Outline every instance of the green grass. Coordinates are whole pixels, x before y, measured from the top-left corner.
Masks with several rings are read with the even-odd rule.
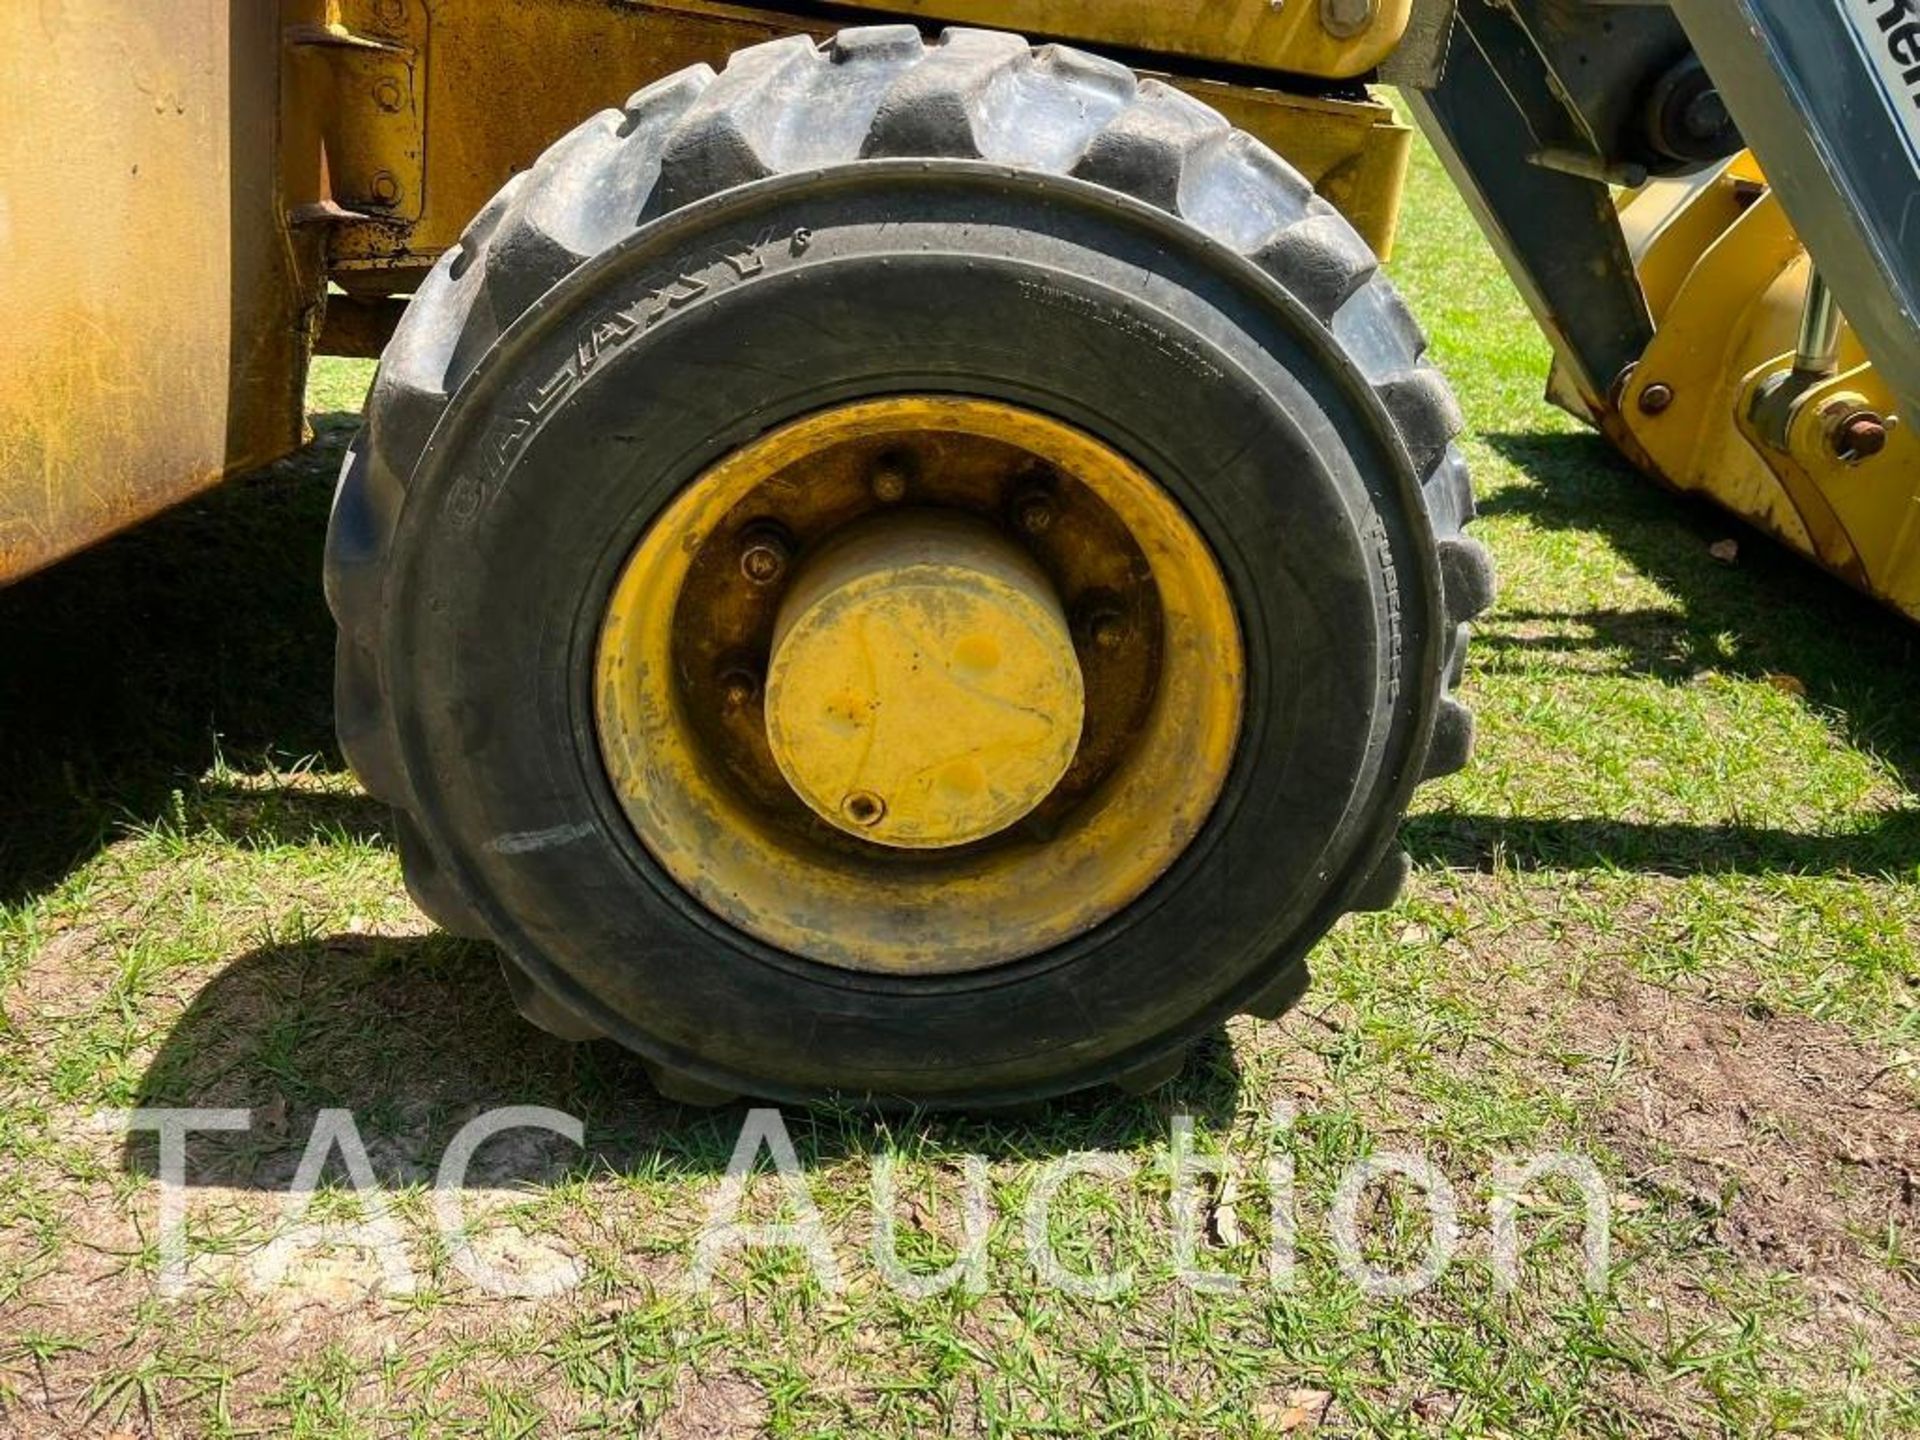
[[[848,1286],[829,1294],[793,1254],[729,1260],[710,1296],[681,1283],[740,1116],[687,1113],[654,1098],[636,1062],[603,1047],[569,1050],[519,1024],[485,952],[431,933],[404,897],[385,817],[344,774],[330,734],[331,632],[316,579],[330,485],[369,367],[326,361],[313,374],[311,449],[0,597],[10,694],[0,746],[0,1426],[21,1433],[523,1434],[658,1424],[663,1434],[997,1434],[1920,1435],[1920,1263],[1913,1234],[1920,1154],[1920,837],[1914,631],[1714,512],[1653,490],[1540,397],[1548,352],[1434,164],[1421,158],[1395,269],[1461,393],[1503,600],[1483,627],[1465,690],[1483,725],[1477,766],[1424,794],[1408,835],[1420,869],[1403,908],[1343,925],[1316,957],[1316,995],[1285,1025],[1235,1024],[1170,1092],[1142,1102],[1095,1095],[1012,1121],[793,1116],[794,1137]],[[427,1234],[425,1189],[446,1139],[479,1107],[544,1103],[583,1117],[587,1147],[525,1142],[497,1155],[496,1212],[582,1267],[582,1288],[544,1303],[477,1297]],[[349,1252],[264,1297],[245,1280],[318,1110],[353,1108],[414,1254],[416,1294],[371,1298]],[[1405,1303],[1367,1299],[1334,1266],[1324,1215],[1347,1164],[1395,1146],[1427,1151],[1458,1187],[1472,1244],[1438,1288]],[[1609,1292],[1581,1290],[1570,1194],[1541,1187],[1522,1288],[1502,1295],[1488,1272],[1486,1178],[1499,1157],[1561,1146],[1591,1155],[1614,1187],[1618,1219]],[[152,1151],[90,1129],[93,1110],[142,1104],[253,1107],[255,1130],[194,1143],[189,1295],[157,1300]],[[929,1270],[955,1258],[960,1156],[985,1156],[996,1203],[987,1292],[910,1303],[887,1290],[866,1258],[874,1159],[898,1161],[902,1253]],[[1130,1266],[1135,1285],[1114,1303],[1034,1293],[1017,1211],[1047,1160],[1074,1150],[1108,1150],[1139,1164],[1133,1182],[1068,1184],[1051,1222],[1062,1255]],[[1173,1112],[1194,1113],[1200,1150],[1246,1161],[1238,1201],[1215,1200],[1204,1263],[1245,1281],[1234,1295],[1193,1295],[1175,1279],[1161,1162]],[[1303,1224],[1295,1289],[1266,1286],[1268,1158],[1294,1161]],[[1414,1256],[1425,1222],[1402,1198],[1369,1214],[1373,1254]],[[356,1213],[336,1175],[318,1211]],[[1302,1117],[1284,1136],[1268,1120],[1281,1099]],[[1707,549],[1738,535],[1735,566]]]

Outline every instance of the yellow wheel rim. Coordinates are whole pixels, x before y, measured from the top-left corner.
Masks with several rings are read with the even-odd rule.
[[[596,655],[595,710],[603,761],[630,824],[666,874],[720,918],[781,950],[844,969],[903,975],[965,973],[1037,954],[1096,927],[1145,893],[1192,843],[1220,797],[1238,741],[1245,691],[1243,646],[1229,593],[1209,549],[1177,504],[1141,469],[1083,432],[1019,407],[972,398],[904,397],[849,405],[789,424],[730,456],[687,488],[652,525],[615,583]]]

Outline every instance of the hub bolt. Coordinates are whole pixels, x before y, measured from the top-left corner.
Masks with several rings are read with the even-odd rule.
[[[1730,114],[1724,100],[1716,89],[1709,88],[1701,91],[1688,102],[1683,112],[1682,123],[1689,138],[1702,142],[1712,142],[1724,133],[1730,124]]]
[[[1129,627],[1125,618],[1117,609],[1101,607],[1088,612],[1083,624],[1084,632],[1089,642],[1097,649],[1109,652],[1119,650],[1125,643],[1129,634]]]
[[[792,545],[784,533],[771,527],[758,526],[749,530],[744,537],[740,557],[740,570],[747,580],[756,585],[765,586],[775,584],[785,575],[792,556]]]
[[[1320,9],[1322,25],[1330,35],[1342,39],[1352,38],[1364,31],[1373,23],[1375,16],[1375,0],[1322,0]]]
[[[1051,529],[1056,517],[1055,505],[1051,496],[1043,489],[1032,488],[1022,491],[1016,498],[1012,508],[1013,521],[1021,533],[1037,538]]]
[[[735,667],[727,670],[720,677],[720,686],[725,706],[732,711],[745,710],[758,696],[761,682],[755,673],[744,667]]]
[[[1887,424],[1882,417],[1872,412],[1863,411],[1854,413],[1843,420],[1835,433],[1834,442],[1836,452],[1841,459],[1849,461],[1860,461],[1879,455],[1886,447],[1888,436]]]
[[[872,475],[871,489],[875,498],[884,504],[895,504],[904,499],[908,490],[909,481],[905,466],[896,460],[886,460],[881,463]]]
[[[1666,411],[1672,404],[1675,397],[1672,387],[1663,383],[1656,382],[1645,387],[1640,393],[1639,406],[1643,413],[1650,415],[1657,415]]]

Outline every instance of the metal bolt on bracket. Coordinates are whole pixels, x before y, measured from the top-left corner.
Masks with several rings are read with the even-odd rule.
[[[843,803],[843,811],[849,820],[864,829],[878,824],[884,817],[887,809],[885,802],[880,796],[868,791],[855,791],[847,796]]]
[[[1843,462],[1856,463],[1878,456],[1885,450],[1889,435],[1889,422],[1879,415],[1870,411],[1859,411],[1846,416],[1834,430],[1833,443],[1836,454]]]
[[[720,678],[721,691],[726,706],[731,710],[737,711],[744,710],[758,698],[760,691],[760,679],[754,672],[742,666],[737,666],[727,670]]]
[[[1376,12],[1375,0],[1321,0],[1321,20],[1323,28],[1335,38],[1345,39],[1360,35],[1373,24]]]

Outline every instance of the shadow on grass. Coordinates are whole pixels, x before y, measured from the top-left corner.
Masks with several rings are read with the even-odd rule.
[[[1625,652],[1629,671],[1682,682],[1705,669],[1743,677],[1792,676],[1805,686],[1808,702],[1829,714],[1851,744],[1887,760],[1911,790],[1920,788],[1920,671],[1915,665],[1919,629],[1707,501],[1661,490],[1629,467],[1597,434],[1496,434],[1487,440],[1535,483],[1504,489],[1481,506],[1484,515],[1516,515],[1541,530],[1587,532],[1603,536],[1630,565],[1678,599],[1678,610],[1633,610],[1540,614],[1500,611],[1474,637],[1481,654],[1603,648]],[[1510,634],[1509,627],[1543,619],[1585,625],[1587,639],[1537,638]],[[1730,537],[1740,545],[1736,564],[1712,559],[1708,546]],[[1902,824],[1896,838],[1912,839],[1911,828]]]
[[[176,791],[205,773],[219,756],[284,764],[315,756],[322,768],[340,765],[332,732],[332,630],[319,580],[326,519],[341,452],[359,422],[352,414],[315,416],[316,443],[261,472],[236,481],[0,593],[0,648],[7,674],[0,730],[0,904],[19,903],[81,864],[123,827],[165,818]]]
[[[197,1135],[188,1145],[188,1185],[286,1189],[322,1109],[350,1109],[383,1185],[430,1183],[447,1144],[463,1123],[492,1107],[547,1106],[582,1120],[588,1144],[581,1150],[554,1136],[528,1175],[528,1146],[504,1138],[482,1150],[469,1184],[556,1183],[599,1172],[656,1177],[723,1173],[739,1134],[744,1104],[704,1112],[659,1098],[638,1058],[610,1043],[566,1045],[528,1026],[514,1010],[491,948],[439,935],[397,937],[342,934],[255,950],[233,961],[204,988],[169,1032],[143,1078],[135,1104],[148,1108],[236,1108],[253,1112],[246,1133]],[[1179,1081],[1145,1099],[1109,1090],[998,1115],[874,1114],[824,1107],[787,1115],[801,1163],[810,1168],[891,1145],[1016,1159],[1084,1150],[1118,1150],[1168,1136],[1169,1114],[1181,1110],[1223,1125],[1235,1115],[1241,1082],[1231,1048],[1220,1034],[1201,1042]],[[156,1174],[155,1138],[136,1134],[125,1144],[125,1167],[143,1176]]]
[[[380,843],[391,841],[392,812],[388,806],[358,791],[325,791],[229,784],[215,779],[196,782],[171,803],[171,820],[185,833],[209,833],[232,843],[260,848],[295,847],[359,840]]]
[[[1680,877],[1705,874],[1782,874],[1911,875],[1920,860],[1920,812],[1901,812],[1856,833],[1812,835],[1754,826],[1639,823],[1595,818],[1543,819],[1473,814],[1446,810],[1416,816],[1405,826],[1405,840],[1417,864],[1486,872],[1499,868],[1536,871],[1616,870]]]
[[[1515,516],[1540,529],[1601,535],[1631,566],[1678,599],[1675,607],[1588,611],[1497,610],[1475,633],[1475,650],[1482,658],[1523,655],[1538,663],[1584,651],[1623,655],[1626,672],[1683,684],[1706,670],[1750,678],[1793,676],[1853,745],[1884,758],[1909,788],[1920,788],[1920,672],[1915,669],[1915,627],[1707,501],[1660,490],[1630,467],[1596,434],[1491,435],[1488,441],[1534,483],[1506,488],[1483,503],[1482,514]],[[1534,819],[1444,811],[1415,817],[1406,832],[1416,862],[1468,869],[1616,869],[1677,876],[1720,873],[1910,874],[1920,859],[1920,812],[1902,811],[1852,833],[1819,836],[1753,826],[1646,824],[1596,818]],[[1711,557],[1708,547],[1728,537],[1739,541],[1739,559],[1731,566]],[[1586,634],[1540,636],[1520,633],[1540,622],[1581,627]]]

